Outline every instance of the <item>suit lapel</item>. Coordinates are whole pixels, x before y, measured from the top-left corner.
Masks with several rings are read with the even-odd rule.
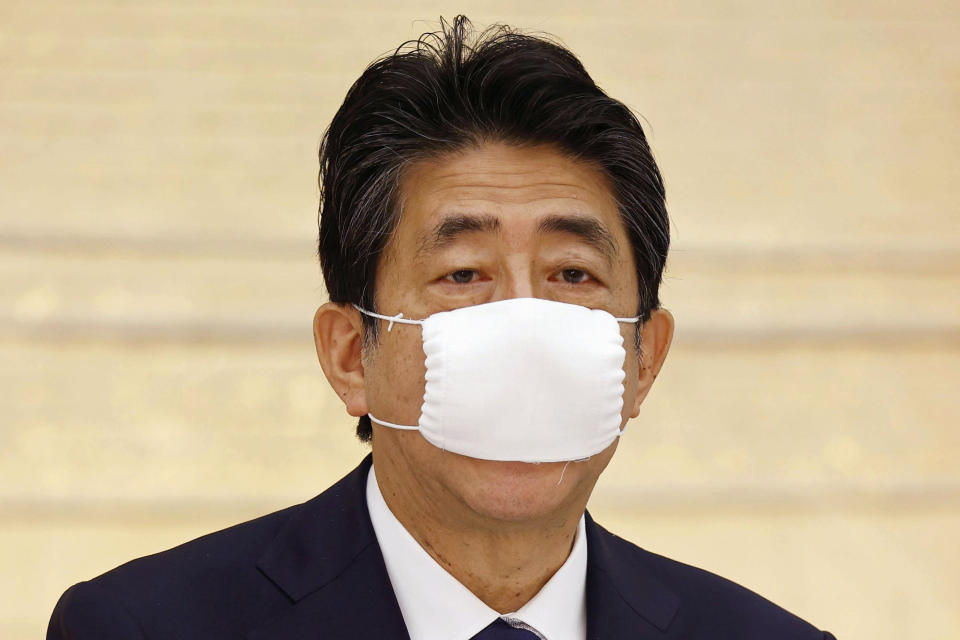
[[[646,552],[610,533],[595,523],[587,512],[586,527],[588,546],[587,594],[588,640],[614,640],[618,639],[643,640],[663,640],[668,637],[667,631],[679,607],[679,597],[652,574],[644,556]]]
[[[249,640],[283,639],[287,640],[369,638],[408,638],[406,630],[369,517],[364,489],[372,458],[368,456],[354,471],[328,490],[305,504],[273,541],[257,564],[262,573],[290,598],[292,605],[272,621],[248,633]]]

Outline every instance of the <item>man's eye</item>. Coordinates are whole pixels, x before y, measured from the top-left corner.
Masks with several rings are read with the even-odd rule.
[[[590,276],[586,271],[579,269],[564,269],[561,273],[563,279],[566,283],[573,284],[579,284],[588,280]]]
[[[467,269],[462,269],[450,273],[445,277],[449,280],[457,284],[467,284],[472,282],[477,273],[475,270]]]

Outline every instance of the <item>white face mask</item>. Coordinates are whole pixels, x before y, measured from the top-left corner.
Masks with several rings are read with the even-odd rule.
[[[552,462],[585,459],[604,450],[621,434],[625,351],[618,323],[635,323],[639,318],[616,318],[606,311],[537,298],[515,298],[435,313],[422,320],[376,314],[357,307],[363,314],[389,321],[388,332],[395,323],[422,325],[423,350],[426,356],[425,389],[418,426],[398,425],[368,414],[372,422],[395,429],[417,430],[436,447],[474,458],[501,461]]]

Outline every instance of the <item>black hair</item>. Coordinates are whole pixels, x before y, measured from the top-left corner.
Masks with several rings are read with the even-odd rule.
[[[323,137],[319,150],[321,196],[318,253],[330,301],[375,310],[374,290],[378,260],[398,222],[398,193],[403,171],[416,161],[491,141],[522,145],[548,145],[600,169],[609,180],[632,248],[639,285],[639,310],[642,323],[660,306],[658,292],[669,245],[669,227],[663,182],[639,121],[624,104],[604,94],[571,51],[547,37],[524,34],[501,24],[476,33],[467,18],[459,15],[450,23],[441,19],[441,30],[422,35],[372,63],[353,84]],[[373,431],[368,417],[362,417],[357,428],[358,438],[368,442]],[[376,335],[376,321],[364,316],[365,335]]]

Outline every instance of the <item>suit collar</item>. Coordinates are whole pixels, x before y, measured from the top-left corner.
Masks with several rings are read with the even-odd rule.
[[[588,546],[587,597],[589,640],[600,639],[630,638],[634,640],[666,638],[668,629],[680,606],[679,597],[652,573],[650,565],[647,561],[647,552],[603,529],[586,513],[586,526]]]
[[[294,601],[298,601],[338,577],[360,553],[376,541],[367,510],[364,488],[372,457],[368,456],[353,471],[329,489],[304,504],[275,538],[257,563],[258,568]]]
[[[372,458],[368,455],[357,468],[328,490],[304,504],[275,538],[257,563],[259,570],[290,598],[292,605],[276,618],[249,634],[250,640],[284,639],[288,640],[315,639],[321,634],[328,639],[366,637],[407,638],[401,613],[391,586],[369,517],[365,494],[365,485]]]

